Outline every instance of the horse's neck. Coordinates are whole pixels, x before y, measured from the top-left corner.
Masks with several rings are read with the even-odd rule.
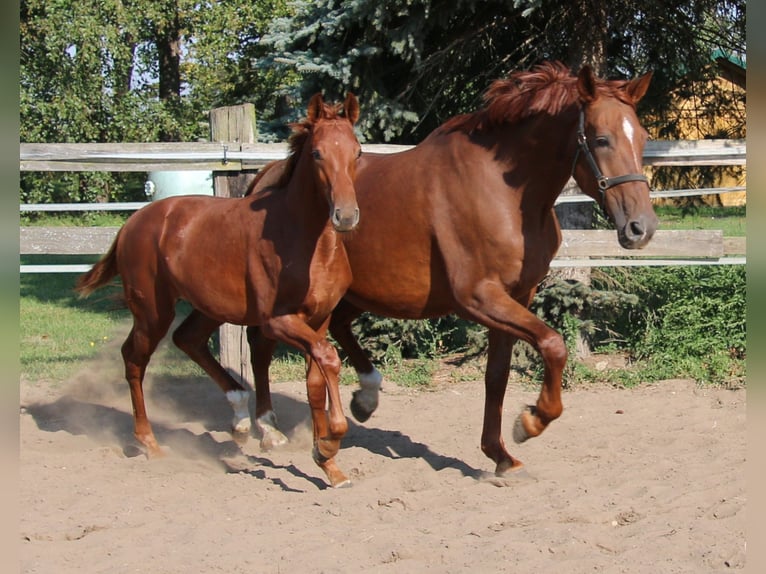
[[[286,185],[285,206],[289,214],[290,221],[294,222],[303,233],[315,238],[324,233],[331,224],[329,218],[329,207],[324,199],[322,191],[316,188],[316,183],[308,169],[301,169],[300,160],[292,176]]]
[[[517,178],[511,174],[510,180],[522,181],[523,192],[534,196],[542,202],[546,209],[554,203],[571,176],[577,146],[576,139],[576,115],[567,112],[557,116],[540,116],[523,123],[522,125],[497,129],[500,147],[509,146],[507,155],[511,171],[517,173]],[[499,157],[506,155],[500,152]]]

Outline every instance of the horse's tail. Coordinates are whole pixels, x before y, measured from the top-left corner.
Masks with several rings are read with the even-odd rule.
[[[116,248],[119,236],[119,231],[109,250],[90,270],[79,277],[76,283],[75,290],[81,298],[88,297],[92,292],[106,284],[119,274],[117,263]]]

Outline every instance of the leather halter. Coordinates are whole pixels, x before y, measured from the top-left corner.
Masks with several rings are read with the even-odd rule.
[[[612,187],[631,181],[642,181],[649,185],[647,177],[642,174],[629,174],[611,177],[607,177],[602,174],[589,147],[585,133],[585,116],[584,109],[580,108],[579,122],[577,134],[577,148],[572,167],[572,176],[581,150],[596,179],[601,196],[600,207],[605,210],[605,192]]]

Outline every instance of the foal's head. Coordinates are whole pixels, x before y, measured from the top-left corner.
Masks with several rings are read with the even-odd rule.
[[[357,98],[349,92],[343,104],[331,104],[325,103],[321,94],[315,94],[309,102],[307,117],[302,123],[292,125],[296,132],[291,140],[292,161],[298,164],[302,161],[310,163],[314,184],[322,191],[329,207],[329,217],[335,229],[342,232],[353,230],[359,222],[359,213],[354,186],[357,162],[361,154],[361,147],[354,133],[353,126],[359,118],[359,104]],[[289,166],[287,172],[293,171]]]
[[[591,69],[586,66],[580,70],[577,79],[577,87],[580,103],[580,115],[578,127],[578,148],[574,169],[574,177],[583,191],[598,201],[614,222],[620,244],[630,249],[643,247],[652,237],[658,224],[650,199],[648,182],[642,173],[642,154],[648,135],[637,119],[635,105],[646,93],[651,77],[651,73],[630,81],[608,81],[595,78]]]

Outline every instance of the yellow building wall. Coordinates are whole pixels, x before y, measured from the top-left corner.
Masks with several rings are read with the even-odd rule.
[[[739,136],[740,128],[734,126],[743,126],[746,115],[746,111],[743,104],[720,113],[711,110],[696,94],[690,97],[677,100],[676,114],[681,139],[734,139]],[[738,187],[746,185],[746,166],[737,166],[725,171],[732,172],[718,174],[711,187]],[[701,196],[702,200],[709,204],[729,206],[738,205],[746,205],[746,191]],[[716,82],[717,88],[721,90],[730,91],[734,97],[733,101],[743,102],[744,90],[729,80],[719,77]]]

